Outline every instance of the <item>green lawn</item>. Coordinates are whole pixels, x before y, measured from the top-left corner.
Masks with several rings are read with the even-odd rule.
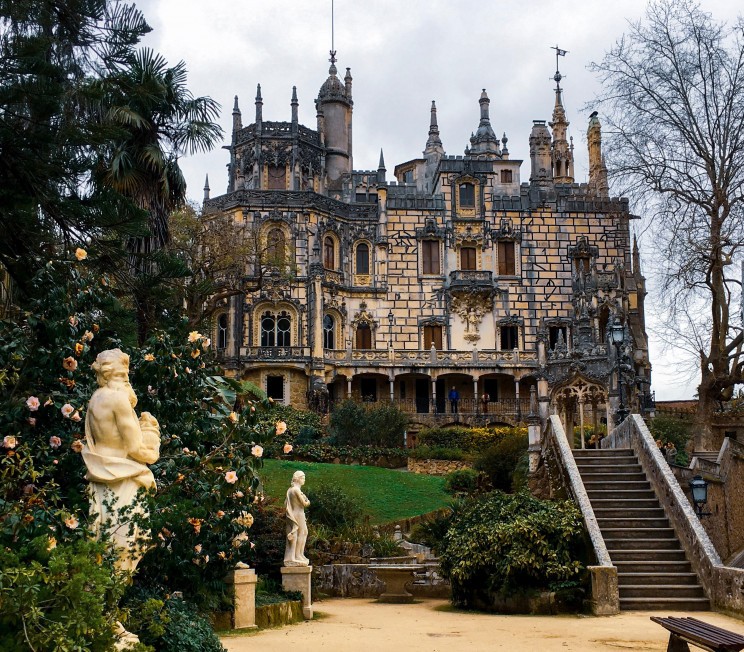
[[[266,459],[260,474],[266,494],[282,502],[295,470],[303,470],[306,475],[306,488],[332,483],[339,485],[349,495],[359,498],[364,506],[364,514],[369,515],[371,524],[381,524],[430,512],[447,505],[450,496],[444,491],[444,478],[417,474],[368,466],[330,464]]]

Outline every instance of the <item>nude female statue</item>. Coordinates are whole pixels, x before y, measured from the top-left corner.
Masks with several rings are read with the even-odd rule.
[[[296,471],[293,476],[291,485],[287,492],[285,501],[286,517],[288,518],[284,566],[309,566],[309,560],[303,555],[308,533],[304,510],[311,503],[300,489],[305,484],[305,474],[301,471]]]

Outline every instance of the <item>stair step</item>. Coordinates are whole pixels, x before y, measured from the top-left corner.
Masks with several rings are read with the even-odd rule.
[[[574,457],[631,457],[635,458],[635,452],[631,449],[611,448],[613,449],[574,449],[573,452]]]
[[[651,486],[649,480],[630,480],[626,481],[608,480],[589,480],[591,481],[583,481],[587,492],[600,490],[624,491],[637,491],[642,490],[651,491]]]
[[[603,537],[611,539],[628,539],[633,540],[653,538],[662,538],[676,539],[674,531],[671,527],[662,527],[642,528],[638,527],[636,528],[600,528]]]
[[[582,476],[586,473],[602,473],[606,474],[634,472],[638,473],[642,472],[642,467],[636,463],[631,463],[613,464],[609,465],[604,463],[586,463],[583,461],[577,461],[577,467],[582,475]]]
[[[618,565],[618,580],[619,586],[679,586],[684,587],[695,586],[699,586],[697,575],[687,568],[686,572],[668,572],[664,569],[660,569],[656,571],[650,570],[647,572],[627,572]]]
[[[678,540],[672,537],[658,538],[609,538],[605,537],[605,543],[612,559],[613,551],[620,550],[680,550],[681,548]]]
[[[581,478],[584,483],[597,482],[603,483],[612,482],[647,482],[646,476],[642,471],[624,472],[595,472],[593,470],[590,472],[584,471],[580,471]]]
[[[642,611],[653,610],[676,611],[710,611],[710,601],[706,598],[677,598],[669,597],[661,599],[655,598],[629,597],[627,598],[620,597],[620,607],[621,611]]]
[[[667,585],[656,584],[646,585],[631,585],[619,584],[619,592],[621,598],[655,598],[659,599],[674,598],[705,598],[705,594],[702,587],[698,585],[679,585],[675,584]]]
[[[607,488],[592,488],[584,486],[592,504],[599,499],[611,499],[620,502],[639,499],[652,500],[658,505],[658,500],[653,491],[649,488],[645,489],[631,490],[626,489],[622,491],[614,490]]]
[[[665,518],[664,510],[660,507],[630,508],[619,507],[593,507],[594,513],[597,519],[628,518]]]
[[[669,524],[668,519],[664,516],[655,518],[631,517],[633,516],[605,518],[595,514],[601,531],[617,529],[642,529],[644,530],[652,528],[669,528]]]
[[[676,574],[681,573],[695,576],[691,569],[690,562],[686,560],[649,559],[647,560],[613,560],[619,571],[628,574],[649,574],[653,575],[666,574]]]
[[[672,550],[656,549],[624,550],[616,549],[611,553],[611,558],[614,565],[618,566],[624,562],[650,562],[656,564],[667,562],[687,562],[685,553],[682,549]]]
[[[641,509],[654,508],[660,508],[657,497],[640,499],[618,499],[613,497],[611,498],[601,498],[593,499],[591,502],[595,512],[599,509],[616,509],[621,508],[630,512],[634,512]]]

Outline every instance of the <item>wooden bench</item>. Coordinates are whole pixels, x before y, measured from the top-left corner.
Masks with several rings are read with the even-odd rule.
[[[744,637],[734,633],[691,617],[651,617],[652,621],[659,624],[670,632],[670,638],[666,652],[689,652],[688,643],[711,652],[738,652],[744,649]]]

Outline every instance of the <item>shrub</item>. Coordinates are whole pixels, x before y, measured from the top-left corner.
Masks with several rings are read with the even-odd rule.
[[[337,532],[344,527],[353,527],[360,521],[362,514],[362,506],[358,499],[351,497],[336,484],[324,484],[308,490],[307,495],[311,505],[308,509],[308,520],[328,528],[333,532]]]
[[[507,492],[519,489],[526,480],[526,472],[528,441],[528,435],[514,434],[505,436],[497,443],[489,447],[476,458],[475,468],[485,474],[494,488]]]
[[[5,652],[21,652],[29,649],[44,650],[73,650],[84,649],[93,652],[104,652],[112,648],[114,642],[113,625],[121,618],[118,602],[125,589],[125,578],[113,570],[113,559],[108,555],[105,544],[80,537],[54,546],[54,540],[45,535],[11,548],[0,547],[0,648]]]
[[[454,495],[459,494],[464,494],[469,495],[475,493],[478,488],[479,473],[472,469],[462,469],[451,472],[447,475],[445,481],[445,490],[449,493]]]
[[[131,614],[128,626],[137,631],[142,643],[153,646],[159,652],[225,652],[224,648],[214,632],[208,619],[197,611],[193,605],[181,599],[168,595],[165,589],[161,587],[146,590],[138,589],[131,590],[125,602]]]
[[[504,438],[518,434],[527,435],[527,429],[523,427],[512,427],[508,426],[498,427],[484,427],[472,428],[460,426],[447,426],[449,427],[424,429],[418,434],[418,442],[423,445],[446,448],[457,449],[467,452],[475,452],[480,451],[489,446],[497,443]]]
[[[583,531],[580,511],[570,502],[562,503],[538,500],[525,493],[510,495],[495,491],[480,498],[469,501],[454,515],[440,548],[441,569],[443,574],[452,584],[453,604],[464,607],[490,603],[495,594],[506,595],[523,590],[545,588],[554,583],[578,580],[582,571]]]
[[[408,451],[408,456],[417,459],[453,460],[457,461],[465,459],[468,456],[460,449],[441,446],[428,445],[424,444]]]
[[[436,554],[440,553],[443,541],[452,523],[456,511],[462,502],[455,502],[451,509],[441,510],[434,514],[423,519],[414,526],[409,536],[410,541],[422,544],[432,549]]]
[[[303,438],[303,443],[307,443],[322,436],[322,425],[320,416],[313,411],[297,409],[291,406],[278,403],[273,403],[257,414],[256,425],[259,430],[272,432],[276,421],[282,421],[286,423],[287,429],[285,433],[275,437],[282,445],[285,441],[300,443],[299,438]]]
[[[408,422],[408,417],[397,406],[390,404],[376,404],[372,407],[364,406],[351,400],[346,400],[336,406],[331,414],[329,427],[331,443],[338,446],[355,446],[362,445],[386,447],[400,447],[403,443],[403,438]]]

